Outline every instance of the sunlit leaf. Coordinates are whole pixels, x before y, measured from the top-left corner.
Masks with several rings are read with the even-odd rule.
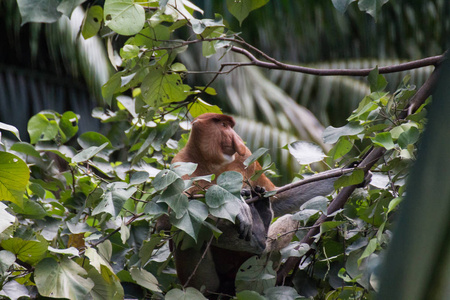
[[[320,161],[327,156],[324,153],[322,148],[315,144],[308,142],[302,141],[298,141],[288,145],[289,152],[291,153],[301,165],[305,165]]]
[[[132,0],[106,0],[104,6],[104,15],[105,25],[121,35],[132,35],[136,34],[143,28],[145,21],[145,12],[143,7],[137,3]]]
[[[8,239],[4,240],[0,244],[2,248],[11,252],[17,256],[17,258],[24,262],[28,263],[32,265],[38,262],[46,256],[48,244],[45,240],[40,241],[32,240],[24,240],[17,237]]]
[[[158,281],[154,275],[147,271],[141,268],[133,267],[132,267],[130,271],[132,277],[137,283],[138,284],[152,291],[158,292],[162,292],[158,285]]]
[[[221,110],[218,106],[214,105],[210,105],[210,104],[200,99],[197,99],[196,101],[188,105],[188,108],[191,115],[195,118],[205,113],[215,113],[222,114]]]
[[[1,233],[7,228],[13,224],[15,220],[15,217],[6,211],[7,207],[6,205],[1,202],[0,203],[0,233]]]
[[[180,75],[177,73],[170,73],[172,74],[165,73],[160,69],[152,69],[149,73],[143,80],[141,87],[142,94],[145,102],[151,106],[157,107],[162,104],[173,102],[183,101],[189,94],[190,87],[183,84]]]
[[[54,120],[50,120],[43,114],[39,113],[31,117],[28,123],[28,131],[30,136],[30,140],[31,144],[35,144],[38,140],[47,141],[54,139],[58,133],[59,128],[57,122]]]
[[[55,259],[49,257],[41,261],[36,267],[34,277],[39,294],[49,297],[76,299],[86,299],[86,296],[94,286],[94,284],[91,279],[83,278],[88,274],[85,270],[73,261],[67,258],[63,258],[59,263]]]
[[[8,131],[12,133],[21,141],[20,135],[18,129],[14,126],[0,122],[0,130],[4,130]]]
[[[88,39],[91,37],[95,36],[99,30],[101,26],[101,23],[103,19],[103,9],[100,5],[95,5],[88,8],[84,22],[82,26],[82,35],[84,39]]]
[[[10,201],[16,204],[20,207],[24,206],[23,205],[23,194],[25,190],[29,180],[30,176],[30,172],[28,167],[24,161],[18,157],[10,153],[4,152],[0,152],[0,201]]]

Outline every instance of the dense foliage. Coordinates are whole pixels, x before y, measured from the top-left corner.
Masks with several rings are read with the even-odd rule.
[[[100,32],[110,41],[111,59],[119,69],[101,89],[109,108],[96,108],[91,115],[109,127],[108,133],[88,132],[77,135],[80,120],[75,112],[42,111],[28,121],[29,142],[21,141],[19,132],[12,126],[0,123],[0,130],[14,134],[17,140],[2,139],[0,147],[0,235],[0,294],[10,298],[42,296],[75,299],[121,299],[125,297],[165,299],[199,299],[203,297],[197,289],[180,287],[174,268],[173,258],[168,243],[170,239],[185,245],[207,241],[222,234],[210,217],[214,216],[234,221],[238,212],[234,203],[241,201],[239,193],[242,177],[234,172],[225,173],[217,178],[217,185],[209,189],[202,198],[191,200],[182,192],[194,184],[195,179],[185,181],[181,177],[194,171],[195,164],[170,165],[171,159],[187,141],[187,113],[194,117],[206,112],[221,112],[219,107],[210,105],[199,97],[205,94],[214,95],[215,91],[209,86],[189,86],[183,81],[189,70],[177,60],[177,55],[193,44],[202,43],[203,56],[224,55],[235,45],[245,44],[236,33],[230,31],[221,16],[211,19],[195,18],[202,10],[187,0],[152,1],[106,0],[104,6],[89,6],[81,33],[86,39]],[[356,190],[343,208],[333,213],[332,220],[320,224],[320,232],[311,246],[299,242],[319,217],[327,212],[327,204],[335,196],[314,198],[301,207],[294,217],[303,224],[290,245],[279,253],[270,254],[273,259],[303,256],[300,266],[292,272],[290,286],[276,286],[276,270],[271,261],[254,257],[245,263],[257,267],[239,273],[236,282],[238,299],[292,299],[304,297],[359,299],[371,299],[378,288],[378,271],[382,255],[390,240],[392,223],[396,208],[403,198],[405,179],[424,125],[426,110],[423,105],[407,116],[401,115],[416,91],[406,77],[395,93],[385,92],[386,81],[376,68],[368,75],[371,91],[348,118],[348,124],[340,128],[328,127],[324,132],[324,143],[334,145],[326,155],[318,146],[302,141],[285,146],[300,164],[299,179],[312,172],[311,164],[320,162],[330,168],[345,167],[358,162],[373,148],[385,148],[384,156],[372,167],[371,185]],[[71,1],[39,1],[38,6],[54,2],[55,11],[45,15],[28,5],[34,1],[19,1],[23,21],[51,21],[71,12]],[[241,22],[253,10],[265,4],[264,0],[236,2],[228,0],[228,10]],[[358,169],[337,181],[336,190],[363,182],[365,173]],[[173,226],[170,232],[155,232],[155,220],[167,213]],[[373,15],[385,1],[361,1],[359,7]],[[268,174],[276,175],[269,156],[259,155]],[[118,35],[126,36],[116,56],[112,45]],[[333,1],[337,8],[343,10],[351,1]],[[182,31],[189,31],[191,38],[181,41]],[[233,63],[232,69],[244,66]],[[212,180],[211,176],[200,179]]]

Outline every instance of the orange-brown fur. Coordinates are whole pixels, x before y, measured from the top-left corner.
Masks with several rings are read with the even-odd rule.
[[[257,161],[247,168],[242,164],[252,153],[245,145],[240,137],[233,129],[235,122],[231,116],[210,113],[206,113],[196,118],[193,123],[190,137],[186,145],[174,158],[171,162],[192,162],[198,164],[196,171],[190,177],[214,174],[217,176],[226,171],[235,171],[241,173],[246,181],[253,175],[256,170],[260,170],[262,168]],[[268,191],[274,190],[276,187],[263,173],[254,184],[263,187]],[[223,154],[234,157],[234,161],[227,160]]]

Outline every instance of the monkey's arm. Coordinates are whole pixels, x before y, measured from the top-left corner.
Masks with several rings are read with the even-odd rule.
[[[317,196],[326,196],[331,194],[334,190],[334,183],[338,178],[329,178],[318,181],[308,183],[277,194],[271,197],[272,208],[274,213],[274,217],[278,217],[295,212],[299,210],[300,206],[309,200]]]

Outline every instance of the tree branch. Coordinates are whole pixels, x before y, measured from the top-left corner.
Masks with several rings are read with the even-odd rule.
[[[294,188],[313,182],[315,182],[331,178],[338,177],[352,172],[356,169],[354,168],[347,168],[343,169],[335,169],[319,173],[293,183],[285,185],[275,190],[276,194],[280,194]],[[257,201],[261,198],[259,196],[255,196],[255,197],[246,200],[246,203],[249,204]]]
[[[232,45],[231,51],[245,55],[251,61],[248,63],[226,63],[222,65],[229,65],[229,66],[238,64],[241,66],[256,66],[271,69],[290,71],[313,75],[324,76],[368,76],[371,71],[375,68],[361,69],[319,69],[287,64],[277,61],[272,58],[271,62],[267,62],[259,60],[251,53],[247,50]],[[410,70],[430,66],[436,66],[444,59],[444,55],[435,56],[390,66],[380,67],[378,69],[380,74],[386,74]]]

